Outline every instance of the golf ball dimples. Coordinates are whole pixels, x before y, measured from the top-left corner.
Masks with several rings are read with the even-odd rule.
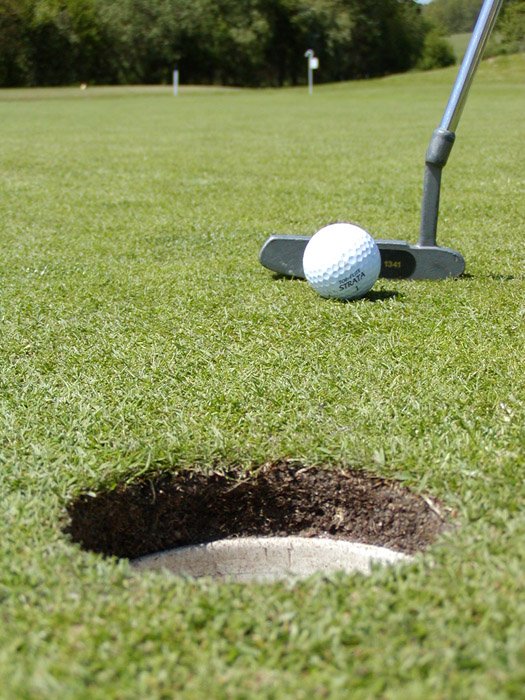
[[[312,288],[322,296],[344,299],[354,299],[366,295],[378,278],[381,266],[381,259],[378,247],[368,232],[356,225],[347,223],[335,223],[320,229],[309,241],[304,252],[303,265],[305,276]]]

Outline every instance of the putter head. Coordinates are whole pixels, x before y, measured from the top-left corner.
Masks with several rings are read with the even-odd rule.
[[[425,246],[411,245],[404,241],[392,240],[376,240],[381,256],[381,266],[380,277],[391,279],[420,279],[437,280],[459,276],[465,271],[465,262],[460,253],[448,248],[437,246]],[[260,251],[259,260],[263,266],[280,275],[304,279],[303,255],[310,236],[296,235],[273,235],[268,238]]]

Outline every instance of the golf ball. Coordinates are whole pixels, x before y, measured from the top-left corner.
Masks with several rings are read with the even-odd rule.
[[[311,238],[306,247],[303,258],[303,265],[305,276],[311,287],[323,297],[330,297],[344,299],[355,299],[363,296],[372,288],[380,273],[381,259],[378,247],[368,232],[356,225],[348,223],[335,223],[322,228]]]

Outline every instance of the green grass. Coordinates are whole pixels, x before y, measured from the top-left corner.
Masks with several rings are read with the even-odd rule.
[[[524,605],[525,322],[523,121],[525,58],[520,55],[484,63],[473,87],[443,179],[439,240],[466,255],[468,277],[439,283],[380,280],[375,286],[386,298],[343,304],[320,299],[301,281],[276,280],[257,263],[258,249],[269,232],[309,233],[334,220],[354,220],[379,237],[417,238],[423,159],[431,132],[439,122],[456,70],[316,88],[310,99],[304,90],[182,93],[69,90],[19,94],[1,91],[0,306],[0,698],[404,698],[521,698],[525,681]],[[245,586],[173,580],[161,575],[136,576],[127,564],[80,551],[62,533],[66,502],[84,490],[97,489],[167,467],[255,464],[278,458],[294,458],[312,464],[356,466],[402,482],[455,510],[459,528],[408,567],[363,577],[315,578],[295,586]]]

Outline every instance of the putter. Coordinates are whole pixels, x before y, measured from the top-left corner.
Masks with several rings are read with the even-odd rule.
[[[460,276],[465,270],[465,261],[461,254],[451,249],[437,245],[437,230],[442,170],[448,160],[455,138],[455,132],[476,70],[499,13],[503,0],[484,0],[443,116],[440,125],[433,133],[426,153],[419,241],[414,245],[398,240],[376,240],[381,256],[381,278],[430,279],[434,280]],[[278,274],[298,278],[304,278],[303,255],[310,236],[300,235],[271,235],[261,249],[259,259],[262,265]]]

